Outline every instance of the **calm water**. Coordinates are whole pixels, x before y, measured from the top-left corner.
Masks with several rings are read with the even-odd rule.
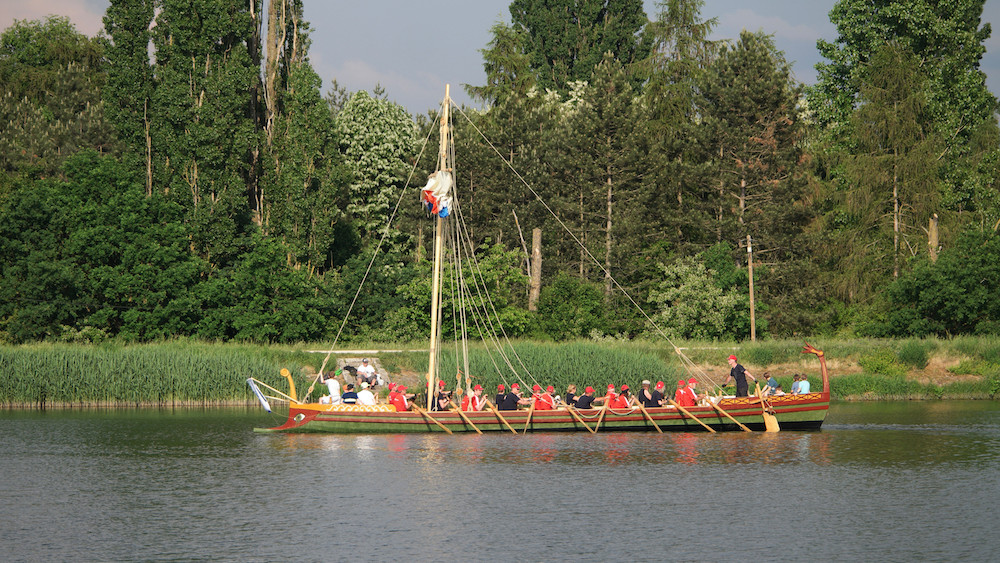
[[[250,428],[279,422],[260,410],[225,410],[0,412],[0,561],[127,560],[317,561],[324,560],[461,560],[546,561],[558,560],[815,561],[997,560],[1000,543],[996,531],[1000,486],[1000,402],[918,402],[878,404],[834,404],[822,431],[712,435],[636,433],[430,436],[295,436],[254,434]]]

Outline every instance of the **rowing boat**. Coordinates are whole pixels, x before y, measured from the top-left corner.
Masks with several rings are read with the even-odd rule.
[[[604,431],[647,431],[652,430],[703,431],[765,429],[765,420],[773,415],[781,429],[819,429],[825,419],[829,406],[829,383],[823,353],[807,344],[803,352],[818,355],[822,369],[823,387],[821,392],[773,397],[725,397],[720,394],[706,399],[713,402],[691,407],[667,406],[640,408],[567,410],[573,407],[564,407],[551,410],[532,409],[511,411],[432,411],[434,393],[425,393],[427,409],[399,412],[392,405],[335,405],[304,402],[296,397],[294,381],[286,369],[282,373],[289,381],[289,394],[284,393],[251,378],[247,381],[266,410],[270,407],[258,384],[281,396],[269,396],[289,404],[288,417],[285,423],[273,428],[257,428],[258,432],[401,433],[424,432],[504,432],[512,428],[522,428],[526,431],[577,431],[594,432],[588,426],[588,420]],[[443,236],[445,220],[459,206],[451,188],[454,184],[453,148],[449,117],[451,102],[446,89],[442,110],[438,167],[423,190],[422,200],[436,220],[432,285],[429,357],[426,390],[437,390],[441,303],[440,290],[442,275],[443,241],[463,238]],[[466,392],[470,384],[466,376]],[[460,334],[468,333],[464,326]],[[463,372],[468,373],[468,361]],[[518,373],[512,376],[522,381]]]

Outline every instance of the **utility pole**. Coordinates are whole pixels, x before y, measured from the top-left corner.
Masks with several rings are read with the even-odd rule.
[[[753,262],[751,237],[748,233],[747,238],[748,266],[749,280],[750,325],[751,335],[751,341],[756,341],[755,320],[754,282],[753,273]]]

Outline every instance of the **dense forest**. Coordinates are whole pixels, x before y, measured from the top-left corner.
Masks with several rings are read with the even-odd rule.
[[[981,20],[984,0],[840,0],[829,14],[838,36],[816,44],[823,58],[815,85],[799,84],[768,34],[743,32],[734,42],[709,41],[715,20],[701,13],[702,0],[664,0],[647,16],[640,0],[512,0],[509,23],[496,24],[482,54],[487,84],[465,86],[484,109],[456,109],[457,188],[465,218],[512,335],[538,339],[643,338],[652,329],[606,272],[672,337],[741,340],[751,336],[747,240],[752,240],[757,336],[903,336],[1000,334],[1000,134],[997,102],[978,67],[992,28]],[[407,340],[426,336],[429,220],[418,203],[419,189],[435,165],[436,109],[412,117],[383,92],[347,92],[334,81],[325,96],[309,60],[311,26],[302,17],[304,0],[112,0],[99,36],[80,35],[67,18],[15,22],[0,35],[0,341],[141,342],[180,337],[261,342]],[[542,230],[542,290],[530,310],[526,235]],[[343,319],[364,276],[366,285],[341,333]],[[401,197],[397,221],[385,227]],[[383,248],[368,271],[377,243]]]

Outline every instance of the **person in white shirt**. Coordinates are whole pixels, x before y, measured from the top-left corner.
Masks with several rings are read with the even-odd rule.
[[[330,400],[329,403],[334,405],[342,403],[340,382],[336,378],[335,374],[331,372],[327,372],[325,378],[325,383],[328,387]]]
[[[374,384],[375,380],[375,368],[369,364],[369,360],[365,357],[362,361],[362,365],[357,368],[357,374],[364,379],[362,380],[370,384]]]
[[[362,390],[357,393],[358,397],[357,402],[358,405],[372,406],[376,405],[376,401],[373,393],[369,389],[370,386],[368,382],[364,382],[361,384]]]

